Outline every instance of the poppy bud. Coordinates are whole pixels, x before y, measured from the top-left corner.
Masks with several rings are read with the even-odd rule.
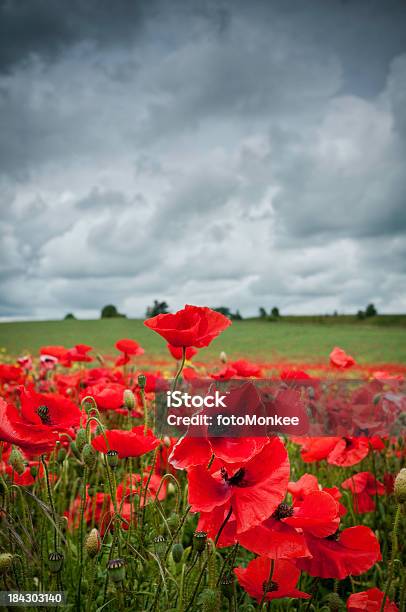
[[[156,554],[160,557],[161,557],[165,554],[166,550],[166,540],[164,536],[160,535],[154,538],[154,546]]]
[[[373,398],[373,404],[376,405],[378,404],[381,398],[381,395],[380,394],[376,394]]]
[[[229,575],[230,576],[226,576],[221,580],[220,585],[222,593],[227,599],[231,599],[233,597],[234,591],[234,579],[233,577]]]
[[[90,558],[94,558],[100,550],[101,546],[101,540],[100,535],[97,529],[93,528],[88,535],[85,542],[85,549]]]
[[[223,351],[221,351],[220,354],[220,361],[225,364],[227,361],[227,356],[225,352]]]
[[[338,612],[338,611],[343,603],[341,599],[337,593],[333,592],[327,595],[325,599],[327,605],[330,611],[331,612]]]
[[[2,575],[6,573],[11,569],[13,562],[13,555],[10,553],[1,553],[0,556],[0,575]]]
[[[49,553],[48,558],[48,563],[51,573],[57,573],[61,571],[63,564],[64,559],[64,555],[61,553],[56,551],[54,552]]]
[[[202,553],[205,549],[207,540],[207,533],[203,531],[196,531],[193,535],[193,546],[198,553]]]
[[[173,513],[168,517],[167,522],[169,527],[174,531],[179,527],[179,524],[180,520],[178,515],[174,513]]]
[[[96,430],[96,435],[103,435],[104,429],[101,425],[97,425]]]
[[[183,555],[184,549],[181,543],[175,543],[172,548],[172,557],[176,564],[177,563],[181,562]]]
[[[134,410],[135,406],[135,398],[133,393],[130,389],[126,389],[124,392],[123,397],[123,403],[128,410],[130,411]]]
[[[87,442],[86,431],[84,428],[80,428],[77,432],[76,438],[75,440],[76,446],[79,452],[81,452]]]
[[[202,612],[216,612],[219,608],[218,596],[216,591],[209,588],[205,588],[202,592],[199,599],[202,605]]]
[[[396,498],[399,503],[406,503],[406,468],[402,468],[398,474],[395,479],[394,486],[394,493]]]
[[[58,452],[57,455],[57,462],[61,465],[64,461],[67,455],[67,452],[65,448],[63,447],[61,447]]]
[[[113,559],[107,562],[107,568],[109,576],[113,582],[118,583],[122,583],[125,578],[125,559]]]
[[[96,451],[91,444],[87,443],[86,443],[82,451],[82,457],[83,461],[85,464],[89,469],[93,469],[97,461],[97,455]]]
[[[107,461],[109,466],[112,470],[116,469],[119,463],[118,451],[114,450],[109,450],[107,453]]]
[[[25,466],[24,459],[22,454],[17,448],[13,447],[9,458],[9,463],[15,472],[20,475],[25,471]]]
[[[142,374],[141,373],[138,377],[138,385],[140,389],[144,390],[146,385],[146,376]]]

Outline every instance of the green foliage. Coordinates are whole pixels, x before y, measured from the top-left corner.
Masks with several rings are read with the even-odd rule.
[[[64,318],[64,320],[75,320],[76,318],[74,314],[72,313],[67,313]]]
[[[148,306],[146,312],[146,317],[149,318],[156,316],[160,314],[167,314],[169,311],[169,307],[166,301],[159,302],[158,300],[154,300],[154,302],[152,306]]]

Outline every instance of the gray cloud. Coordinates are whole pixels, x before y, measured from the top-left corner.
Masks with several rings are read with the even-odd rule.
[[[154,297],[166,299],[174,309],[186,303],[227,304],[252,315],[260,305],[279,305],[284,312],[354,312],[372,299],[383,312],[406,309],[405,279],[406,187],[406,40],[404,32],[405,4],[399,1],[309,2],[184,2],[120,2],[114,3],[79,0],[58,4],[43,0],[0,0],[0,317],[61,317],[67,310],[93,317],[106,302],[113,302],[130,315],[141,315]]]

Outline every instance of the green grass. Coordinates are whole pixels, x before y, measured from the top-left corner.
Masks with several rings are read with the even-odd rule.
[[[272,322],[255,319],[236,321],[207,349],[200,351],[201,361],[216,359],[220,351],[224,350],[232,358],[245,357],[260,360],[288,359],[293,361],[306,360],[320,360],[327,361],[331,349],[336,345],[341,347],[351,354],[361,363],[406,363],[406,327],[383,325],[378,323],[368,324],[364,321],[358,323],[342,321],[340,325],[334,321],[335,317],[323,318],[323,322],[305,322],[297,318]],[[143,325],[141,320],[128,319],[86,320],[0,323],[0,347],[5,348],[8,354],[15,356],[27,351],[36,353],[40,346],[48,344],[62,344],[69,347],[77,343],[88,343],[103,353],[115,353],[114,344],[117,339],[124,337],[135,338],[146,350],[147,356],[154,358],[167,357],[165,341]]]

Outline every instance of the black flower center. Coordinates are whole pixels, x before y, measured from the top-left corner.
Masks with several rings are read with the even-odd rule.
[[[293,514],[293,507],[292,507],[285,503],[280,503],[277,508],[272,515],[273,519],[280,520],[284,518],[291,517]]]
[[[327,540],[336,541],[340,540],[339,539],[340,533],[338,529],[336,532],[326,537]]]
[[[42,423],[45,425],[49,425],[51,422],[48,406],[44,405],[40,405],[37,410],[37,413],[40,418]]]
[[[232,477],[229,477],[227,472],[225,468],[221,468],[221,474],[226,483],[232,486],[239,486],[241,487],[245,485],[244,481],[245,469],[243,468],[239,468]]]
[[[263,591],[264,593],[273,592],[277,591],[279,587],[278,588],[278,584],[274,581],[272,580],[268,580],[263,582]]]

